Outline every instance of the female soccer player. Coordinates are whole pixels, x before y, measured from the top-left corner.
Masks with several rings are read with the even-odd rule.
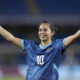
[[[20,39],[15,37],[9,32],[2,27],[0,25],[0,35],[4,37],[7,40],[13,43],[18,46],[24,50],[26,50],[26,53],[27,57],[26,55],[28,69],[27,70],[26,80],[58,80],[58,72],[57,68],[59,67],[62,54],[67,47],[73,43],[76,39],[80,38],[80,30],[79,30],[74,34],[66,38],[62,39],[57,39],[53,41],[52,40],[52,36],[56,35],[55,34],[55,27],[51,25],[51,24],[47,22],[42,22],[44,23],[41,23],[39,27],[39,31],[38,34],[41,41],[40,43],[35,42],[37,41],[26,40]]]

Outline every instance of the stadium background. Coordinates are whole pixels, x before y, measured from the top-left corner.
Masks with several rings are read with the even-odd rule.
[[[40,40],[38,38],[37,32],[39,24],[43,21],[46,20],[55,24],[58,29],[58,31],[56,35],[55,34],[55,38],[64,38],[75,33],[80,27],[80,1],[78,0],[0,0],[0,25],[1,25],[10,32],[17,37],[24,39],[36,40]],[[27,67],[26,68],[26,63],[25,52],[24,52],[19,48],[7,41],[2,37],[0,35],[0,80],[25,80],[25,75]],[[78,40],[66,50],[65,55],[64,54],[61,63],[61,65],[59,69],[60,75],[60,80],[79,80],[80,78],[80,40]]]

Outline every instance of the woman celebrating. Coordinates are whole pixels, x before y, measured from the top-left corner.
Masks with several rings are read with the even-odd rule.
[[[58,68],[60,64],[61,57],[65,49],[73,43],[76,39],[80,38],[80,30],[79,30],[74,34],[70,36],[63,39],[57,39],[53,41],[52,42],[52,38],[55,34],[56,30],[55,26],[51,24],[46,21],[44,22],[42,22],[39,27],[38,35],[40,39],[41,42],[39,43],[35,41],[30,40],[26,40],[14,37],[13,35],[2,27],[0,25],[0,35],[4,37],[7,40],[18,46],[24,50],[26,51],[26,56],[28,69],[27,70],[26,80],[58,80],[58,71],[57,67]]]

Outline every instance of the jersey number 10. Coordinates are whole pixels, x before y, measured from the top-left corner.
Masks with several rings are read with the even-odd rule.
[[[39,65],[43,65],[44,63],[44,55],[39,55],[41,56],[37,56],[37,64]]]

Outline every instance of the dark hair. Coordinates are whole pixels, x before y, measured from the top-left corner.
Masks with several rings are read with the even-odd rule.
[[[57,29],[54,24],[48,22],[48,21],[44,21],[40,24],[49,24],[49,28],[50,28],[52,32],[53,30],[56,34],[57,30]]]

